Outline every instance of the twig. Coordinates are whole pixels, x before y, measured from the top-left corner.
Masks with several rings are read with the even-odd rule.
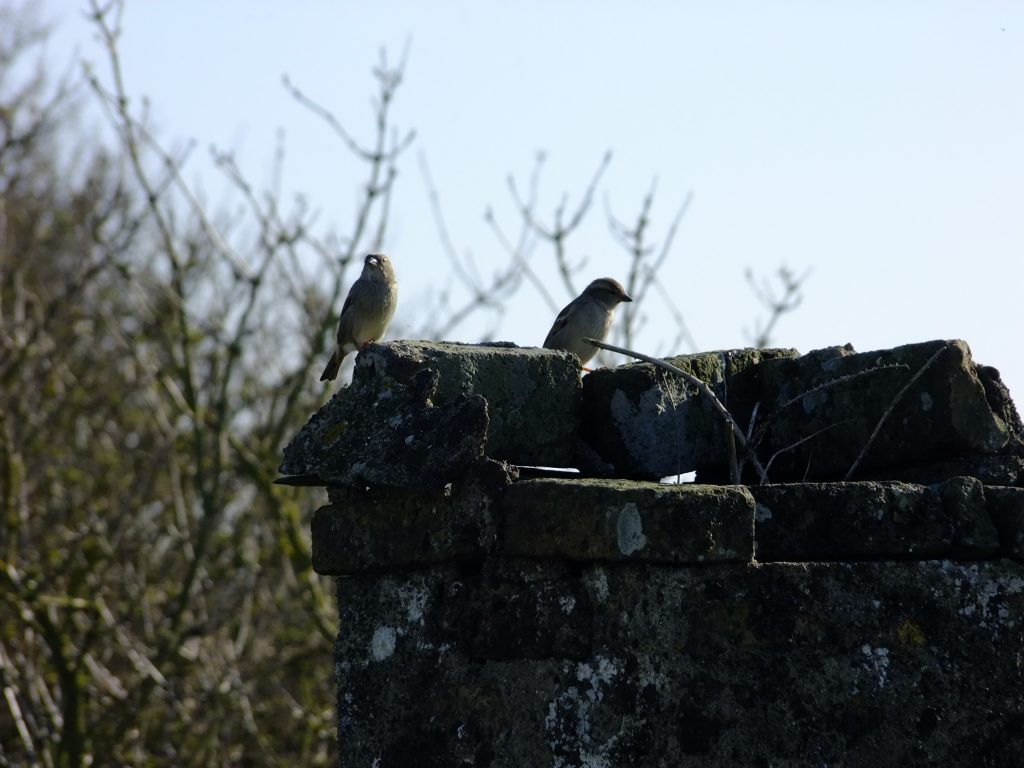
[[[757,401],[754,405],[751,412],[750,419],[746,436],[748,441],[750,441],[756,422],[757,417],[761,402]]]
[[[323,106],[307,95],[285,75],[282,79],[282,84],[295,100],[319,117],[330,127],[346,146],[352,154],[371,164],[390,162],[397,158],[414,141],[416,134],[412,129],[393,144],[391,149],[385,151],[379,142],[373,149],[364,148],[348,132],[332,111]],[[381,85],[380,101],[376,106],[379,128],[383,123],[382,117],[402,80],[404,62],[394,69],[376,68],[374,73]]]
[[[760,479],[760,484],[763,485],[768,483],[767,473],[775,459],[780,455],[796,448],[802,444],[835,427],[850,423],[850,420],[844,420],[830,424],[776,451],[769,459],[764,468],[764,473]],[[804,478],[806,481],[806,471]]]
[[[556,262],[561,277],[569,295],[574,296],[578,293],[573,283],[572,276],[574,269],[569,265],[565,249],[565,240],[580,224],[591,206],[596,189],[611,160],[612,154],[609,150],[604,156],[598,168],[584,192],[579,204],[567,223],[563,223],[567,198],[564,197],[555,211],[553,224],[550,229],[539,223],[533,211],[533,202],[525,202],[519,194],[514,177],[508,176],[508,185],[512,198],[524,221],[538,236],[552,243],[555,250]],[[531,179],[531,196],[535,194],[537,179],[536,173]],[[543,156],[539,156],[538,167],[543,161]]]
[[[496,238],[509,255],[520,267],[524,275],[535,288],[548,307],[552,314],[557,314],[561,306],[553,299],[544,282],[529,265],[526,255],[522,251],[522,237],[520,245],[513,245],[495,219],[492,209],[488,208],[484,215],[485,221],[490,227]]]
[[[17,697],[17,691],[13,685],[9,684],[5,681],[3,687],[4,697],[15,723],[16,729],[28,754],[31,755],[35,754],[35,747],[32,740],[30,731],[25,721],[21,711]],[[0,674],[6,664],[6,659],[0,657]]]
[[[751,269],[747,269],[745,275],[748,283],[757,298],[769,311],[769,318],[762,328],[752,336],[753,347],[764,348],[768,346],[771,340],[771,334],[776,324],[783,315],[796,309],[803,300],[800,289],[811,272],[810,268],[798,277],[784,264],[776,271],[783,288],[782,298],[776,298],[767,279],[760,287],[755,280]]]
[[[700,348],[688,327],[682,314],[678,309],[675,302],[675,298],[671,296],[658,276],[651,274],[651,284],[662,300],[676,324],[677,328],[677,334],[673,346],[669,349],[676,348],[682,342],[687,344],[691,351],[697,352]]]
[[[917,372],[896,395],[880,418],[860,453],[844,477],[844,481],[850,479],[880,431],[883,425],[897,404],[905,394],[948,347],[944,345],[935,352],[922,366]]]
[[[897,369],[909,369],[908,365],[901,363],[891,364],[876,366],[839,377],[822,383],[804,391],[786,401],[777,408],[776,413],[787,408],[811,394],[842,384],[857,378],[884,370]]]
[[[470,274],[466,266],[464,266],[452,239],[449,230],[440,201],[440,196],[437,190],[425,153],[421,151],[418,156],[421,171],[427,190],[430,207],[441,244],[452,266],[455,275],[460,278],[472,295],[482,293],[482,282],[477,274]]]
[[[673,218],[661,247],[647,241],[651,220],[651,212],[657,188],[656,177],[642,202],[634,225],[629,226],[617,219],[612,212],[610,204],[606,201],[606,213],[612,235],[629,254],[630,263],[625,283],[626,290],[634,301],[622,308],[623,318],[617,338],[621,338],[625,344],[631,345],[635,334],[639,329],[637,322],[643,301],[652,286],[658,287],[657,276],[668,256],[680,224],[693,200],[693,193],[689,192]],[[680,328],[685,331],[685,326],[672,300],[663,295]]]

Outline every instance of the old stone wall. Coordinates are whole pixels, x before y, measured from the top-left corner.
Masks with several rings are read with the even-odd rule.
[[[313,566],[337,578],[340,627],[336,650],[341,766],[1017,766],[1024,751],[1024,485],[1020,421],[996,371],[975,365],[963,342],[935,342],[862,355],[841,347],[800,356],[789,350],[741,350],[672,359],[711,384],[742,424],[758,413],[751,435],[772,482],[741,485],[658,483],[654,477],[697,470],[698,482],[728,472],[722,425],[696,394],[647,365],[597,371],[581,379],[575,357],[545,350],[397,342],[362,352],[353,382],[316,414],[285,452],[284,482],[326,485],[330,501],[313,518]],[[524,467],[579,467],[579,475]],[[855,481],[841,480],[860,455]]]

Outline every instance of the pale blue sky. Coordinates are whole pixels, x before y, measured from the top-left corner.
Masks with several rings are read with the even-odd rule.
[[[407,76],[394,108],[398,125],[416,129],[418,138],[402,169],[388,248],[404,285],[397,334],[447,267],[415,153],[423,152],[433,171],[454,241],[486,267],[505,258],[482,218],[490,204],[507,230],[516,230],[505,179],[510,171],[525,180],[537,149],[549,154],[541,204],[548,213],[567,190],[575,200],[608,148],[615,153],[589,226],[571,244],[574,255],[590,258],[580,283],[604,274],[624,278],[625,259],[608,234],[603,200],[622,218],[632,218],[654,175],[660,180],[652,231],[661,234],[689,189],[696,194],[663,274],[701,349],[743,346],[757,308],[743,277],[746,266],[767,273],[783,262],[797,270],[813,267],[803,306],[778,326],[776,342],[804,350],[849,342],[862,351],[937,338],[964,338],[981,362],[998,367],[1019,401],[1024,401],[1021,304],[1024,285],[1024,4],[1017,2],[715,2],[405,2],[302,2],[129,0],[122,49],[130,92],[148,96],[162,136],[235,149],[251,179],[266,183],[277,130],[287,136],[286,189],[304,192],[326,221],[347,222],[357,191],[353,167],[328,129],[287,95],[280,83],[284,73],[362,136],[369,136],[370,69],[383,45],[395,60],[409,44]],[[553,317],[539,296],[527,286],[505,316],[497,337],[538,346]],[[50,1],[52,15],[63,19],[55,45],[103,63],[77,0]],[[652,298],[640,348],[665,353],[667,312]],[[221,187],[200,152],[189,175],[210,191]],[[534,264],[548,277],[559,304],[567,301],[549,263],[540,251]],[[476,342],[485,329],[468,327],[457,336]]]

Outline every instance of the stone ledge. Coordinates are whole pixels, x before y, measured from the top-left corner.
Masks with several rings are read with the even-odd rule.
[[[1024,561],[1024,489],[984,486],[974,478],[954,478],[935,486],[876,481],[760,486],[669,485],[638,481],[586,479],[534,479],[517,481],[508,465],[484,461],[467,479],[433,492],[390,488],[356,489],[341,487],[330,489],[331,504],[316,511],[313,520],[313,566],[321,574],[340,575],[453,562],[479,562],[491,555],[586,564],[594,562],[639,562],[686,565],[734,562],[843,562],[873,560],[991,559],[1006,556]]]
[[[485,462],[476,466],[468,478],[435,491],[413,491],[395,488],[349,488],[343,486],[329,489],[330,504],[315,511],[312,522],[312,561],[314,570],[325,575],[345,575],[368,571],[395,569],[469,559],[479,559],[494,549],[499,522],[495,505],[503,490],[516,476],[508,466],[497,462]]]
[[[938,486],[930,487],[898,482],[814,483],[787,485],[752,486],[750,490],[757,501],[755,520],[756,559],[761,562],[778,561],[922,560],[947,558],[984,559],[995,557],[1000,551],[998,535],[990,517],[983,487],[975,478],[954,478]]]
[[[747,562],[753,555],[753,497],[741,486],[668,485],[644,482],[588,479],[572,480],[539,479],[519,482],[510,487],[502,503],[502,554],[525,557],[562,557],[574,561],[636,561],[670,563],[693,563],[717,561]]]

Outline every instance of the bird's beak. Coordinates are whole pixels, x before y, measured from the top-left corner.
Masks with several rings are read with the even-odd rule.
[[[375,256],[371,256],[366,259],[367,264],[374,265],[372,266],[379,267],[380,265],[380,260]]]
[[[621,299],[621,301],[626,302],[631,302],[634,300],[628,294],[624,293],[623,292]]]

